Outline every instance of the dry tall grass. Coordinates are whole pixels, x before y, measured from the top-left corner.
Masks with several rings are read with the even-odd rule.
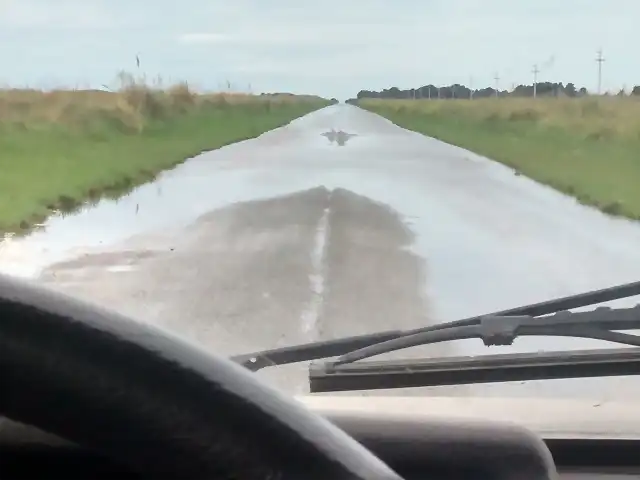
[[[141,132],[150,121],[165,119],[201,108],[213,107],[220,109],[244,106],[254,106],[268,108],[288,103],[319,102],[320,98],[311,96],[277,95],[256,95],[229,92],[213,93],[200,93],[193,91],[187,83],[183,82],[165,87],[147,84],[145,77],[137,78],[127,73],[120,73],[119,78],[120,87],[113,91],[103,90],[61,90],[45,91],[30,89],[8,89],[0,90],[0,126],[12,126],[27,129],[37,129],[53,125],[67,129],[83,131],[96,123],[109,125],[125,132]]]
[[[615,138],[640,139],[640,97],[594,97],[576,99],[566,98],[493,98],[470,100],[390,100],[367,99],[359,104],[374,108],[378,106],[404,113],[420,113],[428,115],[457,116],[480,122],[505,121],[514,122],[528,121],[542,128],[554,128],[566,130],[592,138]]]

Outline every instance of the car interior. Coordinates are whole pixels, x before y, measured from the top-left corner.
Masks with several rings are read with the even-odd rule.
[[[525,428],[498,422],[463,422],[438,418],[416,422],[405,419],[376,418],[372,416],[346,414],[325,417],[355,439],[405,479],[530,479],[555,478],[578,479],[610,479],[637,478],[640,473],[640,461],[637,454],[638,444],[636,440],[588,439],[543,439]],[[0,425],[0,478],[7,479],[114,479],[170,478],[159,473],[148,474],[114,457],[108,456],[92,448],[70,443],[33,427],[4,419]],[[281,471],[281,478],[316,478],[292,457],[290,464]]]
[[[225,358],[219,357],[158,329],[28,283],[0,276],[0,413],[5,417],[0,423],[0,479],[213,478],[266,479],[306,478],[330,479],[465,479],[496,479],[609,478],[636,477],[640,472],[637,440],[583,439],[546,439],[521,426],[506,422],[452,420],[436,416],[417,419],[361,413],[325,414],[310,409],[258,379],[255,373]]]

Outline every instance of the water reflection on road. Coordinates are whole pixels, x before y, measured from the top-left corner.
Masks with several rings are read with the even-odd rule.
[[[351,137],[356,135],[345,132],[341,130],[337,131],[333,129],[331,131],[321,134],[326,137],[331,143],[335,143],[339,146],[344,146]]]

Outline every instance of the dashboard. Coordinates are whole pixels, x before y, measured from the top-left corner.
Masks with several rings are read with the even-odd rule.
[[[517,480],[552,478],[579,480],[620,480],[640,477],[640,446],[636,440],[542,439],[529,430],[510,424],[490,422],[464,422],[435,418],[416,421],[406,418],[379,418],[364,415],[340,414],[328,418],[390,465],[406,480],[431,479]],[[0,428],[0,479],[51,480],[61,478],[68,480],[84,479],[103,480],[118,478],[124,480],[145,478],[99,454],[50,436],[27,426],[13,423],[12,428]]]

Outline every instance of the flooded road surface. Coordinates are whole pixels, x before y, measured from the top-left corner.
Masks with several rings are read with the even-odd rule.
[[[640,279],[640,225],[608,217],[477,155],[400,128],[378,116],[349,105],[333,105],[259,137],[194,158],[117,202],[107,201],[65,218],[51,218],[44,231],[0,245],[0,271],[34,278],[47,285],[179,333],[217,353],[225,355],[379,330],[418,327]],[[433,388],[429,394],[587,396],[599,399],[626,394],[640,395],[640,379],[620,378],[606,380],[590,379]],[[513,347],[488,348],[472,340],[411,350],[393,356],[482,354],[503,352],[608,347],[602,342],[568,339],[528,338],[517,340]],[[258,375],[293,393],[306,392],[305,365],[262,370]],[[619,306],[639,303],[635,298],[617,302]],[[425,389],[388,393],[425,394]]]

